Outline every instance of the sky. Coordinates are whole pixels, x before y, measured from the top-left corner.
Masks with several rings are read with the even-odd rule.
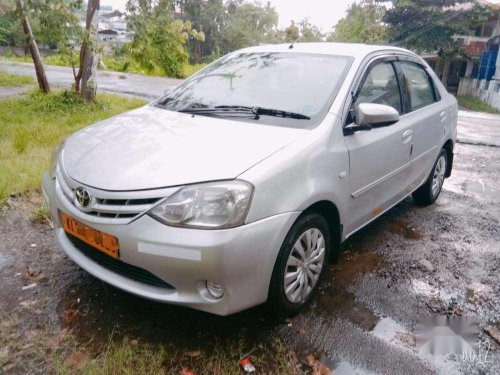
[[[342,18],[343,18],[348,7],[355,0],[308,0],[304,1],[296,0],[270,0],[270,2],[275,8],[279,15],[279,26],[284,27],[288,26],[291,20],[299,21],[306,17],[310,18],[311,23],[321,27],[324,32],[331,31],[331,28]],[[125,6],[126,0],[101,0],[101,5],[112,5],[114,9],[124,10]],[[266,3],[266,0],[261,0],[261,3]]]

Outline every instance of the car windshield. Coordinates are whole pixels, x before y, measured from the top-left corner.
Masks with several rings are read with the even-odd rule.
[[[194,75],[156,102],[157,106],[170,110],[207,116],[228,117],[239,120],[270,124],[301,127],[312,127],[324,118],[338,91],[352,62],[353,57],[289,52],[287,53],[242,53],[228,55]]]

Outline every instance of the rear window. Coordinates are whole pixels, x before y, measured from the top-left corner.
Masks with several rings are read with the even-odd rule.
[[[401,61],[400,63],[405,77],[406,83],[409,93],[412,111],[429,105],[437,101],[436,98],[434,86],[431,78],[424,68],[418,64],[406,61]]]

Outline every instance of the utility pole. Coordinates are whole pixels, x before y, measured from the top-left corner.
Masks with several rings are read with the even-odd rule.
[[[25,35],[26,35],[30,53],[34,63],[37,79],[39,86],[40,90],[45,93],[50,92],[50,88],[45,72],[43,63],[40,56],[39,50],[33,35],[32,30],[25,11],[24,4],[23,0],[18,0],[17,6],[21,19],[21,21]]]

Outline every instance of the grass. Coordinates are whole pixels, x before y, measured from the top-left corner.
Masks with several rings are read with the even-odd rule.
[[[244,373],[239,366],[239,361],[249,353],[242,340],[228,345],[217,344],[208,350],[204,350],[188,352],[180,352],[172,348],[159,344],[151,344],[125,338],[122,342],[110,342],[106,349],[96,357],[92,358],[80,355],[83,360],[76,364],[63,358],[54,358],[55,373],[63,375],[74,373],[76,366],[79,374],[89,375],[122,374],[187,374],[189,370],[198,375],[211,374],[227,375]],[[251,354],[251,362],[257,368],[257,373],[282,374],[299,374],[298,362],[294,353],[290,351],[279,341],[274,341],[260,347]]]
[[[457,99],[460,106],[472,111],[489,113],[494,114],[500,114],[500,110],[497,109],[483,102],[477,98],[470,96],[458,96]]]
[[[30,216],[30,220],[33,222],[40,223],[50,223],[51,219],[50,215],[50,211],[46,205],[42,205],[31,212]]]
[[[75,131],[98,121],[143,105],[145,101],[137,99],[129,99],[107,94],[99,94],[95,103],[86,103],[75,93],[70,91],[52,93],[47,95],[37,92],[32,92],[23,98],[13,98],[5,99],[0,102],[0,164],[0,200],[8,196],[38,190],[40,186],[43,171],[47,169],[52,151],[60,142]]]
[[[252,348],[241,338],[228,343],[216,342],[210,346],[200,342],[201,349],[186,350],[184,346],[148,342],[128,337],[117,339],[110,335],[108,342],[100,343],[92,341],[86,343],[80,342],[74,332],[67,328],[60,331],[56,331],[44,329],[26,330],[16,315],[0,318],[0,374],[4,365],[18,371],[36,368],[44,373],[63,375],[71,374],[92,375],[125,374],[172,374],[220,375],[243,374],[239,364],[242,358],[249,358],[257,373],[281,375],[297,375],[306,373],[303,364],[294,352],[288,348],[278,339],[271,339]]]
[[[18,86],[29,85],[34,83],[34,81],[32,77],[27,75],[21,75],[11,74],[6,72],[2,70],[0,70],[0,87],[3,86]]]

